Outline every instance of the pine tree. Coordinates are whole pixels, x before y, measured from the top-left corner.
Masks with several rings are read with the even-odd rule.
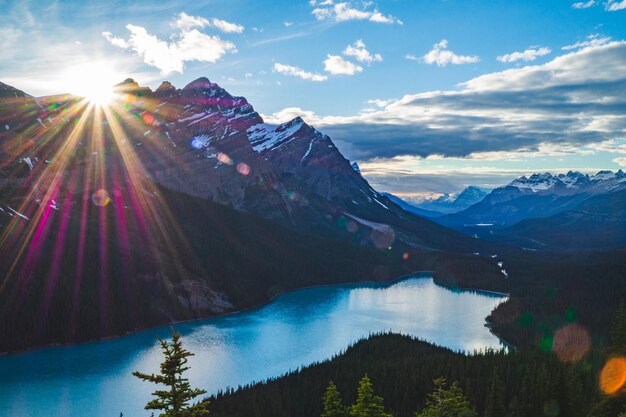
[[[446,380],[442,377],[434,380],[435,389],[433,393],[429,394],[426,408],[420,413],[416,413],[416,417],[476,417],[476,413],[471,407],[469,402],[465,397],[461,389],[456,381],[451,385],[449,389],[446,389]]]
[[[366,373],[363,378],[360,380],[358,390],[356,403],[350,408],[350,415],[353,417],[392,417],[392,415],[384,411],[383,398],[374,394],[373,389],[373,385]]]
[[[623,299],[617,311],[611,334],[611,342],[608,348],[608,357],[626,355],[626,310]],[[610,417],[622,412],[626,409],[626,395],[622,390],[615,395],[609,395],[605,394],[601,396],[600,400],[594,405],[590,414],[591,417]]]
[[[348,413],[346,407],[342,403],[341,396],[336,386],[331,379],[325,392],[322,400],[323,402],[323,412],[320,417],[347,417]]]
[[[611,338],[610,353],[614,355],[626,355],[626,308],[623,300],[622,300],[617,311],[615,321],[612,330],[611,334]]]
[[[187,378],[183,378],[182,374],[190,368],[186,366],[189,357],[194,355],[182,347],[181,335],[171,328],[172,336],[171,342],[158,338],[165,358],[160,367],[160,374],[146,374],[135,371],[133,375],[145,381],[167,386],[169,390],[157,390],[151,394],[157,397],[148,402],[145,407],[146,410],[163,410],[159,417],[200,417],[208,414],[205,403],[201,402],[188,406],[189,401],[207,392],[200,389],[192,389]]]
[[[500,417],[506,415],[504,384],[498,375],[497,370],[494,370],[491,383],[491,386],[487,396],[485,411],[485,417]]]

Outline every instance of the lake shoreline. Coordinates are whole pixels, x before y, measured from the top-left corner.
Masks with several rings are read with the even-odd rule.
[[[376,281],[371,280],[363,281],[353,281],[341,283],[335,283],[315,285],[310,285],[291,289],[276,294],[264,301],[247,307],[243,307],[239,309],[202,317],[184,320],[177,320],[166,323],[158,324],[139,328],[133,331],[129,331],[123,334],[113,335],[73,342],[61,343],[53,343],[16,350],[12,351],[0,352],[0,357],[22,354],[40,350],[103,342],[122,338],[158,328],[166,326],[172,326],[204,320],[226,317],[256,310],[261,308],[271,303],[281,296],[293,292],[307,289],[340,286],[376,284],[383,284],[388,287],[412,278],[431,278],[436,285],[452,291],[467,291],[505,297],[510,297],[510,294],[480,289],[452,287],[438,281],[434,276],[434,271],[421,271],[416,271],[386,280]],[[490,326],[486,326],[490,328],[490,332],[500,340],[507,346],[512,346],[503,339],[492,330]]]

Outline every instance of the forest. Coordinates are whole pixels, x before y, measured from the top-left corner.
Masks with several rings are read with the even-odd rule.
[[[582,356],[568,356],[552,350],[526,349],[475,352],[471,354],[455,352],[406,336],[394,334],[379,334],[358,342],[330,360],[304,368],[279,378],[221,393],[208,399],[210,414],[214,416],[286,416],[319,417],[324,411],[323,399],[330,380],[335,385],[345,407],[358,401],[358,383],[366,374],[371,381],[376,394],[384,400],[385,412],[397,417],[412,416],[425,409],[438,379],[443,378],[452,383],[457,382],[475,415],[489,417],[503,416],[512,417],[545,416],[576,417],[615,417],[626,410],[626,392],[622,381],[618,389],[607,394],[605,376],[610,359],[626,355],[626,313],[623,308],[618,312],[612,332],[611,342],[606,346],[592,348]],[[575,343],[570,347],[575,351]]]

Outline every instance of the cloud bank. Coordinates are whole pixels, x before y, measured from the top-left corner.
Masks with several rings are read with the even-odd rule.
[[[280,118],[299,114],[341,143],[349,158],[363,160],[378,158],[392,158],[407,155],[422,157],[437,156],[468,158],[497,153],[513,153],[518,155],[543,153],[553,155],[581,152],[583,147],[608,141],[626,139],[626,41],[614,41],[597,46],[590,46],[567,53],[544,64],[511,69],[479,76],[459,85],[458,90],[436,91],[407,95],[397,101],[385,102],[385,108],[348,117],[330,116],[321,117],[312,112],[291,108],[267,117],[269,121],[285,121]]]

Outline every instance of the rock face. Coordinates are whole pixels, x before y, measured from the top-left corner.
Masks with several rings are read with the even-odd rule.
[[[24,92],[18,89],[8,85],[1,82],[0,83],[0,99],[22,98],[28,96]]]

